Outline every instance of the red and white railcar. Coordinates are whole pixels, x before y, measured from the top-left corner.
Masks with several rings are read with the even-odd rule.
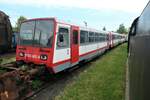
[[[54,73],[56,73],[64,70],[68,68],[72,67],[82,61],[90,60],[91,59],[101,54],[108,49],[118,44],[119,43],[123,42],[124,37],[123,36],[116,33],[110,32],[99,31],[97,30],[85,27],[81,27],[76,25],[66,23],[59,21],[55,18],[37,18],[39,19],[34,19],[28,20],[22,23],[20,31],[19,42],[17,46],[16,55],[16,60],[18,61],[22,61],[26,63],[31,63],[39,65],[45,65],[48,69]]]

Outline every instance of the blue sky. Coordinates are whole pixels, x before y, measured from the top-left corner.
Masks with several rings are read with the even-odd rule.
[[[0,3],[0,9],[9,15],[13,26],[14,26],[18,17],[22,15],[30,19],[30,18],[49,17],[56,17],[63,20],[80,25],[84,26],[83,20],[84,21],[88,22],[88,27],[97,28],[95,29],[100,29],[100,30],[105,26],[108,31],[114,31],[118,28],[119,24],[124,23],[126,27],[129,27],[133,20],[135,18],[140,15],[142,11],[146,5],[148,1],[149,0],[143,0],[135,1],[137,0],[132,0],[132,2],[129,0],[115,0],[109,1],[111,0],[105,0],[105,2],[102,0],[55,0],[57,1],[51,0],[12,0],[13,2],[9,0],[1,0]]]

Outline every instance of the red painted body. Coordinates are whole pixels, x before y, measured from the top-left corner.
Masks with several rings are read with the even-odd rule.
[[[45,65],[48,69],[53,71],[55,74],[54,68],[56,68],[56,67],[66,63],[69,62],[70,62],[71,65],[79,63],[80,58],[83,57],[87,56],[100,51],[103,51],[111,47],[113,47],[113,41],[112,34],[114,33],[110,32],[107,34],[109,35],[108,38],[107,45],[102,47],[103,48],[96,49],[89,52],[87,52],[84,54],[79,55],[80,39],[80,27],[78,26],[73,25],[56,21],[56,19],[54,18],[40,18],[36,19],[33,19],[25,21],[25,22],[29,21],[40,20],[53,20],[54,24],[54,30],[53,35],[52,46],[50,47],[41,47],[31,46],[17,45],[16,54],[16,60],[19,61],[23,61],[27,63],[33,63],[39,65]],[[54,53],[56,49],[55,48],[57,33],[56,34],[57,28],[57,24],[67,25],[70,26],[70,52],[69,51],[66,53],[70,53],[70,58],[69,59],[65,59],[61,61],[54,63],[53,64],[54,57]],[[41,60],[41,55],[47,55],[47,60]],[[20,55],[20,53],[23,53],[24,55],[22,58]],[[75,39],[77,40],[74,40]]]
[[[53,51],[51,50],[53,49],[47,48],[41,48],[37,47],[25,46],[19,46],[18,44],[17,48],[16,59],[18,61],[22,60],[26,62],[26,63],[30,63],[34,62],[34,64],[47,64],[45,65],[50,66],[52,61],[52,56],[51,56]],[[45,61],[40,59],[40,55],[42,55],[43,54],[48,55],[48,61],[50,62]],[[24,57],[20,57],[19,54],[21,52],[25,53],[25,56]]]
[[[16,61],[23,61],[27,63],[33,63],[39,65],[44,65],[49,68],[51,69],[52,66],[53,68],[52,59],[53,61],[54,47],[56,35],[56,24],[57,26],[56,19],[54,18],[39,18],[35,19],[31,19],[23,22],[25,22],[37,20],[53,20],[54,22],[54,36],[52,46],[51,48],[44,48],[31,46],[17,45],[16,54]],[[47,55],[47,57],[48,57],[46,61],[40,59],[40,55]],[[20,52],[24,53],[24,57],[22,57],[18,54],[20,53],[22,53]]]

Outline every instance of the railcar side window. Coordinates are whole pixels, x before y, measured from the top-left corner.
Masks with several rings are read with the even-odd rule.
[[[95,38],[94,32],[89,32],[89,42],[91,43],[95,41],[95,39],[94,36]]]
[[[98,33],[98,42],[102,41],[101,40],[101,35],[102,34]]]
[[[69,46],[69,30],[66,28],[59,28],[59,31],[57,35],[57,49],[62,48],[70,47]]]
[[[81,30],[80,33],[80,43],[83,44],[88,42],[88,32],[86,31]]]
[[[101,32],[99,35],[99,42],[103,42],[104,40],[104,36]]]
[[[99,40],[99,33],[95,33],[95,42],[98,42]]]
[[[105,36],[102,32],[102,42],[106,41],[105,40]]]
[[[104,34],[105,41],[107,41],[107,36],[108,35]]]

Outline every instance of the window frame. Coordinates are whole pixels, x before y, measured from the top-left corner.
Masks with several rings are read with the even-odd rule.
[[[21,24],[19,35],[18,36],[18,44],[21,45],[26,46],[30,46],[44,48],[52,48],[53,44],[53,42],[52,42],[54,38],[55,27],[55,23],[54,20],[50,19],[45,19],[41,20],[37,19],[39,20],[30,20],[32,21],[28,20],[26,21]],[[42,22],[46,21],[44,22],[51,22],[51,24],[47,25],[49,30],[51,27],[51,30],[53,30],[48,32],[47,30],[47,35],[51,35],[52,36],[50,41],[51,41],[49,45],[45,44],[47,45],[44,44],[43,46],[42,41],[44,39],[42,39],[40,34],[38,39],[35,38],[36,34],[38,36],[36,33],[36,32],[38,29],[37,30],[37,25],[41,26],[39,25],[41,24],[37,24],[38,22],[42,21],[40,22],[44,21]],[[32,39],[29,40],[33,43],[27,44],[22,44],[24,43],[20,41],[25,41],[25,38],[24,40],[20,38],[22,37],[21,36],[23,33],[21,31],[22,28],[21,27],[24,27],[21,25],[28,23],[30,23],[31,21],[33,25],[32,29],[33,27],[32,32]],[[37,42],[39,43],[35,43],[35,40],[39,41]],[[47,38],[47,44],[49,40]],[[49,26],[53,25],[52,26],[52,27]],[[41,30],[43,30],[42,28]],[[52,35],[51,33],[52,31]],[[43,36],[43,33],[42,34]]]
[[[56,41],[55,46],[56,44],[56,50],[63,49],[70,48],[70,27],[68,26],[62,25],[58,25],[56,35]],[[69,45],[64,47],[62,46],[63,47],[58,47],[58,41],[59,29],[62,28],[69,30],[68,31],[68,44],[66,45]]]
[[[88,35],[89,41],[90,44],[95,43],[95,32],[91,31],[87,32],[90,34]],[[91,38],[92,40],[91,42],[90,40]]]
[[[80,30],[80,39],[79,40],[80,40],[79,44],[80,43],[80,45],[85,45],[89,43],[89,31],[86,30],[82,30],[82,29]],[[83,32],[86,33],[84,34],[85,36],[84,39],[85,39],[84,43],[81,43],[81,31]],[[86,35],[85,34],[86,34]]]

